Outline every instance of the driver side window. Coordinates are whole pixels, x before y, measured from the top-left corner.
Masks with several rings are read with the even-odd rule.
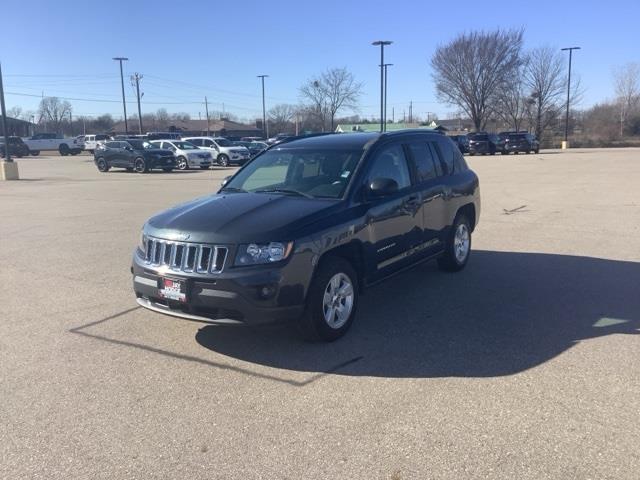
[[[403,149],[401,144],[392,144],[384,147],[378,152],[373,160],[368,177],[368,183],[377,178],[388,178],[396,181],[399,190],[410,186],[411,182],[409,170]]]

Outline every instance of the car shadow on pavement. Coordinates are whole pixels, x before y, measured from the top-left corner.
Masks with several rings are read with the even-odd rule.
[[[488,377],[508,375],[524,371],[552,359],[581,341],[613,334],[640,334],[640,263],[564,255],[486,251],[474,251],[467,267],[462,273],[450,274],[440,272],[433,262],[416,268],[370,289],[361,298],[356,322],[344,338],[329,344],[313,344],[302,342],[290,325],[256,328],[209,326],[201,328],[196,335],[196,341],[202,346],[223,355],[274,368],[305,372],[329,372],[342,375],[411,378],[434,377]]]

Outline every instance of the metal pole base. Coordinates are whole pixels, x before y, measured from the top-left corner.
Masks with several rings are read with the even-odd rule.
[[[569,142],[567,141],[562,141],[561,145],[561,149],[564,150],[569,149]]]
[[[5,180],[19,180],[19,175],[18,166],[16,162],[12,162],[0,161],[0,180],[4,181]]]

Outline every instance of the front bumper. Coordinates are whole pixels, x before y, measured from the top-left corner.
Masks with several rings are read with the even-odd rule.
[[[304,310],[304,299],[309,279],[305,277],[310,268],[300,269],[303,260],[294,256],[282,266],[269,266],[230,268],[220,274],[194,275],[162,271],[145,263],[136,252],[133,257],[132,267],[134,291],[139,305],[154,311],[185,319],[215,324],[239,324],[256,325],[298,319]],[[186,280],[186,303],[161,298],[159,291],[160,283],[165,276],[170,278]],[[265,295],[265,286],[269,293]]]
[[[176,162],[174,158],[172,157],[162,157],[158,158],[153,158],[149,159],[151,162],[152,168],[163,168],[176,167]]]

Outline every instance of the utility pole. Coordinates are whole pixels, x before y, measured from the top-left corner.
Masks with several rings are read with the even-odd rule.
[[[206,113],[207,129],[207,136],[210,136],[210,124],[208,106],[208,101],[206,95],[205,97],[205,109]]]
[[[582,47],[568,47],[560,49],[563,51],[569,51],[569,67],[568,72],[567,95],[566,109],[565,128],[565,138],[563,148],[568,148],[568,128],[569,120],[570,98],[571,72],[572,58],[572,51],[580,49]]]
[[[393,106],[392,109],[392,123],[395,123],[395,110]]]
[[[132,78],[132,82],[135,82],[137,99],[138,114],[139,134],[142,135],[143,133],[143,129],[141,111],[141,106],[140,99],[141,99],[139,87],[139,81],[144,77],[136,72]]]
[[[384,99],[385,78],[384,73],[384,46],[389,45],[393,43],[392,41],[387,41],[380,40],[372,42],[372,46],[380,46],[381,57],[380,58],[380,132],[384,132],[384,126],[385,128],[384,119],[385,110]]]
[[[266,122],[266,115],[265,96],[265,92],[264,79],[270,75],[266,75],[262,74],[264,75],[258,75],[257,78],[261,78],[262,86],[262,99],[263,121],[263,135],[265,140],[268,139],[269,134],[268,131],[268,126]]]
[[[386,131],[387,117],[387,92],[388,78],[387,67],[389,66],[393,66],[393,64],[389,63],[383,65],[384,67],[384,131]]]
[[[128,61],[128,58],[124,57],[114,57],[113,60],[119,61],[120,67],[121,84],[122,94],[122,99],[124,112],[125,132],[128,135],[128,126],[126,106],[125,95],[124,83],[123,76],[123,70],[122,61]]]
[[[71,135],[69,136],[73,136],[73,129],[72,114],[71,110],[69,110],[69,114],[70,128]]]
[[[412,101],[410,101],[409,110],[409,122],[410,124],[413,123],[413,118],[412,105]]]

